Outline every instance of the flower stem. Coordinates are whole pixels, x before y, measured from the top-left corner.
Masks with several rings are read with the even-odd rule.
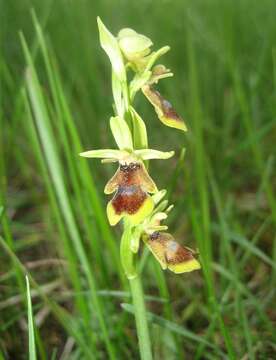
[[[126,275],[129,281],[134,309],[137,333],[141,360],[152,360],[151,344],[148,325],[146,315],[146,310],[142,285],[135,263],[135,254],[131,251],[132,228],[131,224],[125,218],[124,225],[124,231],[121,239],[120,250],[121,262]],[[126,81],[121,84],[125,111],[124,116],[126,120],[130,120],[130,107],[131,103],[129,93],[129,89]]]
[[[130,246],[132,234],[132,228],[130,224],[125,220],[124,225],[124,230],[121,241],[120,249],[121,261],[126,275],[129,281],[133,303],[135,316],[136,326],[138,338],[140,355],[142,360],[152,360],[151,345],[147,320],[146,315],[146,310],[144,298],[143,290],[140,278],[135,265],[135,254],[131,250],[131,246]]]
[[[129,279],[132,296],[135,315],[136,326],[137,330],[139,345],[140,354],[142,360],[152,360],[151,343],[149,333],[148,325],[146,315],[146,311],[143,291],[142,284],[138,274],[135,278]]]

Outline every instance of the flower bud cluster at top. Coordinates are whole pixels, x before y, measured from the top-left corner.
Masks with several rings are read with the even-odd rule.
[[[166,190],[158,191],[157,187],[153,180],[148,173],[144,162],[153,159],[168,159],[174,155],[173,151],[164,152],[148,148],[148,142],[146,126],[142,118],[132,106],[135,95],[141,91],[153,106],[158,118],[164,125],[185,131],[187,130],[185,123],[172,106],[156,89],[155,85],[162,79],[173,76],[170,70],[163,65],[155,63],[159,58],[169,50],[168,46],[163,47],[157,51],[151,51],[152,41],[147,37],[129,28],[120,30],[117,37],[113,37],[98,17],[98,22],[101,45],[109,57],[112,67],[112,88],[114,100],[115,116],[110,118],[110,128],[119,149],[108,149],[92,150],[81,153],[82,157],[101,158],[103,163],[118,162],[119,166],[116,172],[106,185],[104,190],[106,194],[114,194],[107,206],[107,217],[113,227],[123,218],[131,233],[129,247],[133,253],[137,253],[141,238],[159,262],[163,269],[167,268],[176,273],[182,273],[200,268],[200,264],[196,259],[192,250],[179,245],[170,234],[162,232],[168,228],[160,222],[166,219],[169,212],[172,208],[164,198]],[[127,73],[129,69],[135,74],[128,85],[127,81]]]

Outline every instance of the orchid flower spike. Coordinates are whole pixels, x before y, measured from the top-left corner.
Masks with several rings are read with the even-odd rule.
[[[146,124],[143,119],[136,111],[133,106],[133,99],[140,90],[153,106],[162,124],[187,132],[187,128],[183,120],[170,103],[155,88],[159,81],[173,76],[172,71],[162,64],[155,63],[171,48],[165,46],[156,51],[152,51],[153,43],[151,39],[129,28],[122,29],[115,38],[98,17],[98,22],[101,46],[109,57],[112,68],[112,87],[115,115],[110,118],[109,123],[117,148],[111,148],[85,151],[79,155],[88,158],[99,158],[104,163],[118,163],[118,167],[115,173],[107,183],[104,189],[105,194],[112,196],[107,205],[107,217],[111,226],[117,225],[123,218],[124,230],[121,242],[121,261],[126,274],[129,279],[133,279],[137,274],[133,260],[133,256],[138,252],[140,243],[144,243],[160,264],[163,269],[168,269],[175,273],[189,272],[200,268],[200,264],[196,258],[196,252],[179,244],[168,231],[168,226],[161,223],[166,220],[173,205],[168,206],[168,202],[164,197],[167,190],[158,190],[157,186],[149,174],[146,166],[149,160],[158,159],[162,160],[169,159],[174,155],[174,151],[162,151],[149,148]],[[130,70],[133,74],[133,78],[128,83]]]

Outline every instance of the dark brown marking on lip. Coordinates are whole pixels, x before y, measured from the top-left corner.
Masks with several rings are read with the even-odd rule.
[[[156,106],[160,107],[165,117],[173,119],[177,121],[182,121],[182,118],[181,118],[173,107],[171,103],[167,100],[156,90],[151,86],[150,89],[151,92],[155,94],[155,95],[158,99],[159,104],[157,103],[156,102]]]
[[[156,232],[158,231],[154,232],[150,235],[150,240],[155,240],[159,238],[160,236],[160,232]]]
[[[112,204],[117,215],[118,214],[119,215],[124,212],[130,215],[137,213],[137,212],[140,208],[146,199],[148,195],[142,190],[140,186],[132,185],[128,186],[119,186],[119,187],[115,195],[112,200]]]
[[[173,119],[177,121],[182,121],[181,117],[180,117],[171,104],[168,100],[164,99],[163,98],[162,105],[162,109],[164,113],[165,116],[169,118]]]
[[[136,185],[140,185],[140,181],[139,172],[141,169],[141,165],[138,163],[132,163],[128,164],[121,164],[120,167],[120,173],[118,181],[119,185],[124,186]]]
[[[175,250],[171,250],[168,245],[168,248],[166,249],[165,256],[166,260],[168,264],[172,264],[173,265],[185,262],[193,259],[193,256],[191,251],[181,246],[177,243],[175,242],[176,246],[177,244],[177,249]]]
[[[107,193],[111,193],[115,191],[120,187],[135,186],[139,186],[143,191],[147,192],[152,193],[156,191],[156,187],[153,181],[147,172],[143,164],[138,162],[129,163],[121,164],[113,177],[109,181],[106,186],[105,191]]]
[[[149,244],[154,247],[154,243],[158,242],[163,248],[164,250],[164,257],[167,264],[173,265],[182,263],[193,259],[193,252],[190,250],[178,244],[171,235],[166,233],[155,232],[150,235],[149,240]]]

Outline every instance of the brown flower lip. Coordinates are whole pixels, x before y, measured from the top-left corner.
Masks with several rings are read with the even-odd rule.
[[[175,241],[171,239],[169,240],[163,236],[163,234],[159,232],[154,232],[154,233],[150,235],[150,240],[148,241],[155,241],[159,242],[162,246],[166,247],[166,250],[164,255],[166,260],[168,264],[176,264],[187,261],[193,259],[193,252],[190,250],[180,245]]]
[[[154,256],[158,261],[163,269],[168,269],[175,273],[179,274],[192,271],[200,268],[200,264],[194,256],[195,252],[188,248],[184,247],[179,244],[175,240],[171,234],[157,231],[150,234],[144,234],[142,238]]]
[[[185,131],[187,130],[186,126],[183,120],[176,111],[173,107],[171,103],[167,100],[151,85],[145,85],[142,89],[143,93],[154,107],[159,119],[163,123],[167,126],[179,129]]]
[[[110,194],[117,190],[119,186],[124,187],[134,185],[138,187],[140,186],[142,190],[149,193],[153,193],[157,191],[156,185],[155,184],[147,172],[145,167],[142,162],[132,162],[128,163],[124,163],[120,164],[118,169],[112,178],[110,179],[105,188],[105,193]]]
[[[131,217],[133,221],[138,223],[151,213],[154,207],[153,201],[148,193],[158,191],[153,181],[147,172],[142,162],[130,162],[128,163],[121,163],[114,176],[110,179],[105,188],[105,193],[110,194],[115,192],[115,194],[109,203],[107,209],[108,217],[111,224],[115,225],[123,216],[127,216]]]
[[[111,202],[116,214],[121,214],[125,212],[126,213],[130,215],[135,214],[139,209],[142,205],[147,197],[147,194],[143,191],[142,191],[141,187],[135,185],[131,185],[129,186],[119,186],[119,187],[116,193]]]

